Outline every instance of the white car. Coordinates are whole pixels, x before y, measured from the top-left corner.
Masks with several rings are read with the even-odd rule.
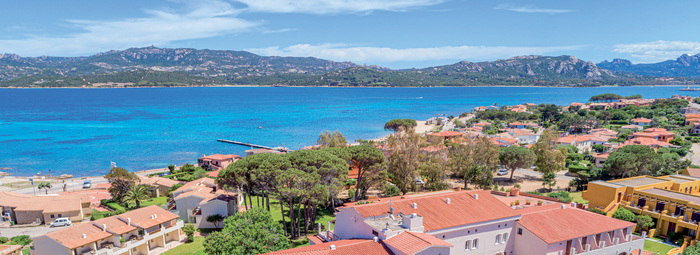
[[[59,218],[55,220],[50,224],[50,228],[51,227],[69,226],[73,224],[69,218]]]
[[[83,184],[83,189],[87,189],[91,188],[91,181],[89,180],[85,180]]]
[[[497,173],[498,176],[506,175],[508,174],[508,170],[506,169],[500,169]]]

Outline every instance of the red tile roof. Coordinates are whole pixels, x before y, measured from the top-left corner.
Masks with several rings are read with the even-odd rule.
[[[653,121],[645,118],[634,118],[636,119],[631,119],[631,122],[638,123],[650,123]]]
[[[516,139],[507,138],[503,137],[491,137],[490,139],[492,143],[500,146],[504,146],[517,144],[518,140]]]
[[[700,169],[698,168],[688,168],[687,170],[689,174],[689,176],[698,177],[700,177]]]
[[[441,247],[453,247],[453,245],[428,234],[415,232],[406,231],[400,234],[390,238],[384,241],[385,244],[405,254],[415,254],[424,250],[430,247],[436,246]]]
[[[95,242],[105,239],[112,236],[112,234],[108,232],[102,231],[102,229],[96,227],[90,223],[82,223],[66,228],[65,228],[46,234],[46,236],[60,243],[66,247],[70,249],[74,249]],[[83,234],[85,236],[83,239]]]
[[[442,131],[444,132],[434,133],[429,134],[427,135],[435,136],[448,137],[452,137],[461,136],[462,134],[462,133],[455,131]]]
[[[535,212],[528,213],[524,213],[518,223],[547,243],[551,244],[568,240],[596,234],[635,226],[635,223],[620,220],[608,217],[580,209],[567,207],[566,209],[547,207]],[[597,224],[590,224],[593,222]]]
[[[220,173],[221,170],[217,170],[215,171],[211,171],[206,173],[207,175],[208,176],[213,178],[217,178],[219,173]]]
[[[114,233],[120,235],[131,231],[136,230],[136,228],[128,224],[117,217],[109,217],[101,219],[92,222],[93,224],[99,228],[103,228],[103,224],[106,225],[106,231]]]
[[[226,160],[237,159],[241,159],[242,157],[238,155],[228,154],[225,155],[221,154],[212,154],[214,155],[204,156],[199,159],[218,160]]]
[[[125,221],[131,220],[131,224],[136,225],[143,228],[148,228],[179,218],[179,216],[168,211],[156,205],[151,206],[142,208],[124,213],[117,216],[122,220]],[[155,218],[151,216],[156,214]]]
[[[269,255],[343,255],[395,255],[392,251],[381,243],[370,240],[352,239],[354,240],[342,240],[312,245],[285,250],[267,253]],[[331,250],[331,245],[335,245],[335,250]]]
[[[479,191],[466,191],[444,192],[411,197],[405,199],[393,200],[390,205],[389,200],[382,199],[382,202],[377,202],[369,204],[359,205],[352,207],[360,213],[364,218],[385,215],[389,214],[389,210],[390,206],[394,208],[396,212],[402,212],[406,214],[416,213],[423,217],[424,229],[428,231],[469,224],[517,216],[518,215],[513,209],[506,205],[486,191],[481,190]],[[450,198],[451,202],[450,204],[445,203],[445,198]],[[417,203],[417,210],[412,207],[413,203]],[[478,199],[473,198],[475,194],[478,195]],[[341,208],[341,210],[347,210],[351,208]]]

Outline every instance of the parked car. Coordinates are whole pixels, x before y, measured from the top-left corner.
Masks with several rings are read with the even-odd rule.
[[[50,228],[51,227],[69,226],[73,224],[69,218],[59,218],[55,220],[50,224]]]
[[[91,181],[89,180],[85,180],[83,184],[83,189],[87,189],[91,188]]]
[[[426,183],[420,178],[422,177],[417,177],[415,180],[415,184],[419,185],[423,185]]]
[[[507,175],[509,171],[506,169],[500,169],[497,173],[498,177],[499,176]]]

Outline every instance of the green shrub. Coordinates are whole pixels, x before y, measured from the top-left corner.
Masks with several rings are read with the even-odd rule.
[[[544,196],[544,194],[540,192],[535,191],[531,191],[529,192],[525,192],[525,193],[537,195],[542,196]]]
[[[383,191],[384,191],[384,195],[389,197],[393,196],[397,196],[400,194],[400,190],[396,185],[386,184]]]
[[[632,212],[624,208],[618,208],[614,213],[612,216],[614,218],[630,222],[633,222],[635,218],[635,214]]]
[[[557,192],[553,192],[546,195],[549,197],[550,197],[558,199],[560,202],[569,203],[574,199],[572,197],[571,199],[569,192],[563,191],[559,191]]]
[[[589,169],[589,167],[578,165],[570,165],[569,168],[568,167],[570,173],[577,173],[581,171],[588,171]]]
[[[6,237],[0,237],[0,244],[4,244],[8,242],[10,240]]]
[[[353,178],[349,179],[348,179],[345,184],[347,186],[353,186],[357,183],[357,179]]]
[[[599,209],[591,207],[590,206],[587,210],[591,212],[597,213],[602,215],[606,215],[607,214],[603,211]]]
[[[10,245],[18,245],[25,246],[31,244],[32,242],[29,235],[18,235],[20,236],[15,236],[10,239]]]

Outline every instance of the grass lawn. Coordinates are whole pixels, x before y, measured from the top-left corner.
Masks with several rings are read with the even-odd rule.
[[[656,242],[652,241],[646,240],[644,244],[644,250],[653,252],[657,254],[666,254],[672,249],[676,247],[674,247],[669,245]]]
[[[328,226],[328,222],[336,219],[334,214],[328,209],[319,208],[317,217],[316,222],[313,226],[313,230],[309,230],[309,235],[316,234],[318,227],[317,228],[318,223],[322,224],[324,231]],[[273,219],[281,223],[282,223],[282,215],[279,202],[277,199],[270,198],[270,209]],[[291,240],[293,247],[297,247],[304,246],[308,245],[308,238],[304,237],[303,238],[304,234],[302,232],[302,237],[295,240]],[[287,230],[289,230],[289,215],[288,206],[285,206],[285,218]],[[252,199],[254,207],[257,206],[257,202],[260,197],[253,197]],[[331,224],[331,228],[335,228],[334,224]],[[295,209],[295,214],[297,212]]]
[[[168,200],[168,197],[166,196],[162,196],[160,197],[156,197],[143,202],[141,204],[142,207],[145,207],[153,205],[161,206],[166,204]]]
[[[570,195],[573,199],[573,202],[580,203],[588,203],[588,201],[582,198],[582,192],[571,192]]]
[[[166,255],[188,254],[199,255],[207,255],[204,251],[203,243],[205,238],[200,236],[195,236],[194,241],[190,243],[185,243],[163,253],[161,254]]]

